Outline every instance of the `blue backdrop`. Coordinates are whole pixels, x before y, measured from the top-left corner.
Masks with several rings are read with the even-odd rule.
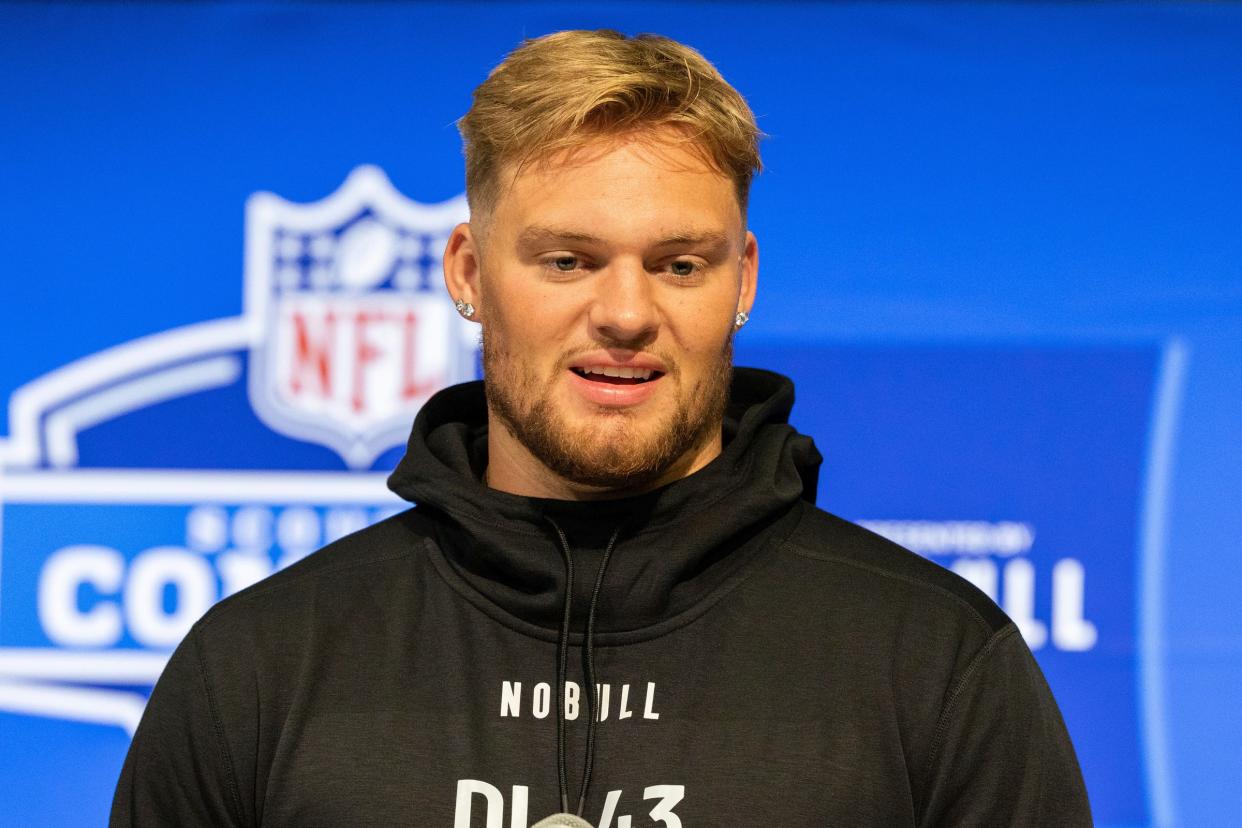
[[[1230,825],[1239,809],[1242,772],[1242,618],[1235,597],[1242,580],[1242,130],[1242,5],[1070,4],[495,3],[470,4],[3,5],[0,18],[0,440],[0,825],[101,824],[132,727],[163,657],[194,616],[220,596],[395,508],[380,481],[399,455],[396,435],[428,388],[470,373],[474,361],[436,283],[435,247],[461,211],[462,171],[455,122],[488,69],[523,37],[581,26],[661,32],[699,47],[748,97],[768,138],[749,217],[762,249],[759,302],[738,346],[738,361],[788,372],[799,384],[794,418],[826,455],[819,504],[889,535],[980,584],[1019,622],[1063,706],[1101,825]],[[350,329],[353,363],[325,347],[323,303],[336,301],[371,321]],[[340,274],[361,274],[390,316],[333,287]],[[409,395],[388,399],[400,377]]]

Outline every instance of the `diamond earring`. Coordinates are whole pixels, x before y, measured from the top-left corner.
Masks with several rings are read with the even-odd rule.
[[[748,314],[743,311],[739,311],[735,317],[735,328],[738,329],[742,328],[747,322],[749,318]]]
[[[455,308],[463,317],[469,319],[475,314],[475,307],[470,303],[464,302],[461,298],[455,299]]]

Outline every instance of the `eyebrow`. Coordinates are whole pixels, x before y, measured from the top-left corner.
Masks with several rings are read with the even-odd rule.
[[[536,225],[525,228],[519,235],[517,241],[518,245],[524,247],[545,243],[561,242],[596,243],[601,243],[602,239],[590,234],[567,229]]]
[[[548,243],[569,242],[591,244],[603,244],[604,240],[600,237],[573,229],[534,225],[524,229],[517,238],[517,244],[524,248]],[[676,232],[657,241],[652,247],[687,246],[727,247],[731,241],[726,234],[715,231],[701,231],[686,230]]]
[[[694,246],[727,247],[731,241],[726,234],[715,231],[705,231],[703,232],[679,232],[658,241],[655,246],[659,247],[668,246]]]

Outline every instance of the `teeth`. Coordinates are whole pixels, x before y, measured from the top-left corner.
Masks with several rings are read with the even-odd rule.
[[[625,367],[601,366],[586,366],[579,369],[583,374],[596,374],[616,378],[622,378],[648,380],[654,372],[653,370]]]

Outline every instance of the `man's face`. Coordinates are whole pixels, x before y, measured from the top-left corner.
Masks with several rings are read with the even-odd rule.
[[[735,315],[752,302],[757,264],[755,239],[746,231],[731,180],[712,169],[672,131],[636,138],[602,138],[574,152],[531,164],[502,178],[506,185],[489,219],[485,239],[472,238],[478,271],[472,287],[483,328],[484,373],[493,428],[492,459],[522,463],[528,456],[577,490],[633,491],[660,485],[704,466],[720,451],[719,428],[728,389]]]

